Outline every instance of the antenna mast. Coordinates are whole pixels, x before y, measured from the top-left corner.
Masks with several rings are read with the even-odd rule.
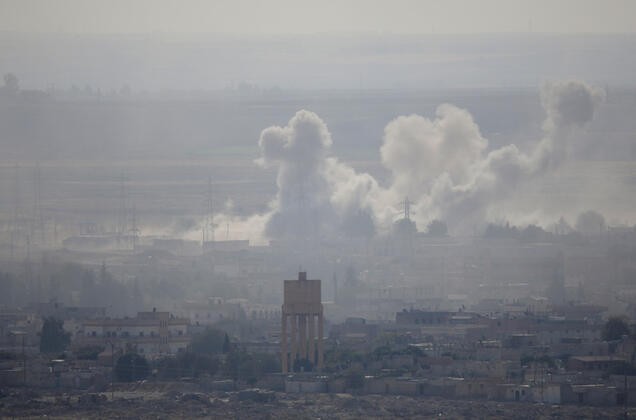
[[[208,179],[208,183],[206,197],[206,214],[203,227],[202,236],[203,245],[207,242],[214,242],[215,238],[215,229],[213,205],[212,182],[211,175]]]
[[[406,220],[410,220],[410,206],[412,203],[408,198],[406,196],[403,202],[403,207],[404,219]]]

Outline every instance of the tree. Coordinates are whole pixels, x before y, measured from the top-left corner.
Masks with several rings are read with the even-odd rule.
[[[554,234],[559,235],[564,235],[572,233],[574,229],[570,226],[568,222],[565,220],[563,216],[561,216],[557,222],[553,225],[552,229]]]
[[[223,374],[235,380],[243,381],[251,385],[255,384],[258,380],[268,373],[280,372],[280,365],[276,356],[262,353],[249,354],[243,349],[234,348],[228,353],[223,366]]]
[[[345,383],[347,388],[352,389],[361,389],[364,385],[364,376],[362,372],[358,370],[351,370],[346,374],[345,379]]]
[[[602,233],[605,229],[605,221],[604,217],[600,213],[590,210],[580,214],[577,218],[575,226],[577,231],[583,234],[597,234]]]
[[[78,360],[97,360],[100,352],[104,351],[104,346],[94,345],[86,345],[88,346],[83,346],[79,348],[74,352]]]
[[[70,334],[63,329],[63,321],[55,318],[56,317],[45,317],[42,329],[40,335],[40,352],[45,353],[58,353],[64,351],[70,342]]]
[[[215,356],[190,352],[185,352],[180,354],[176,357],[178,372],[181,376],[199,377],[201,375],[206,374],[212,376],[216,374],[220,365],[219,359]]]
[[[608,319],[603,328],[602,335],[603,340],[608,341],[612,341],[620,339],[625,335],[628,335],[630,331],[627,322],[624,317],[617,316],[613,316]]]
[[[173,380],[179,378],[182,374],[182,369],[178,359],[175,357],[164,357],[157,360],[155,364],[157,371],[157,375],[158,379],[163,380]]]
[[[207,328],[206,330],[192,339],[191,348],[192,352],[204,354],[216,354],[227,353],[230,348],[229,336],[224,331],[214,328]]]
[[[244,350],[236,349],[228,354],[225,360],[223,367],[223,373],[227,376],[235,380],[242,379],[246,376],[247,370],[247,365],[250,358],[248,354]]]
[[[530,224],[524,229],[520,231],[519,236],[520,241],[525,242],[547,242],[552,240],[552,234],[546,231],[541,227],[536,225]]]
[[[149,365],[146,359],[142,356],[136,353],[128,353],[119,358],[115,366],[115,374],[118,380],[124,382],[129,382],[141,380],[146,378],[150,371]]]
[[[518,238],[519,234],[518,229],[514,226],[510,226],[509,222],[504,225],[491,223],[490,223],[486,227],[483,236],[487,238]]]

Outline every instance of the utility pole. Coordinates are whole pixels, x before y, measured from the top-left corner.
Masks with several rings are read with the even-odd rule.
[[[132,211],[132,226],[131,230],[132,238],[132,247],[133,251],[136,251],[137,244],[140,231],[137,227],[136,212],[136,208],[133,204]]]

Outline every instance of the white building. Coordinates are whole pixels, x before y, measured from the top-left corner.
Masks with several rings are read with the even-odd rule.
[[[168,312],[158,312],[153,310],[152,312],[139,312],[135,318],[123,318],[86,320],[83,324],[83,334],[77,336],[76,346],[89,345],[96,345],[112,346],[116,348],[136,350],[140,354],[150,357],[168,354],[173,354],[186,350],[192,339],[188,331],[189,320],[184,318],[176,318]]]

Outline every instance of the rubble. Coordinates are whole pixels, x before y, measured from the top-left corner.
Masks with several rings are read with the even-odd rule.
[[[78,405],[89,406],[97,405],[103,403],[107,401],[106,395],[102,394],[90,393],[86,393],[88,394],[83,394],[78,397]]]
[[[276,397],[275,393],[271,391],[268,391],[256,388],[239,391],[237,395],[239,401],[250,401],[260,403],[266,403],[274,401]]]

